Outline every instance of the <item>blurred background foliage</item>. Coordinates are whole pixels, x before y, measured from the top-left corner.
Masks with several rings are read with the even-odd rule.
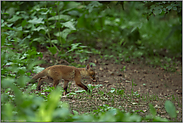
[[[12,42],[10,39],[16,38],[15,43],[22,44],[18,46],[26,45],[25,48],[37,47],[41,46],[46,47],[56,46],[60,49],[66,49],[71,46],[72,43],[81,42],[82,44],[103,50],[112,50],[115,54],[123,52],[125,48],[134,46],[133,50],[141,51],[141,55],[154,54],[156,53],[161,54],[166,53],[166,55],[175,56],[180,56],[182,48],[181,49],[182,23],[182,5],[180,1],[174,2],[167,1],[157,2],[126,2],[128,1],[120,2],[99,2],[95,1],[89,2],[51,2],[47,1],[37,2],[38,1],[30,2],[12,2],[2,1],[2,13],[1,11],[2,19],[1,21],[2,25],[2,34],[6,35],[11,32],[11,35],[8,34],[9,40],[2,40],[2,44]]]
[[[40,51],[49,51],[50,55],[54,58],[54,54],[58,54],[59,59],[64,59],[72,63],[74,58],[79,58],[81,63],[86,61],[89,57],[89,54],[99,55],[100,58],[110,59],[113,58],[118,63],[123,61],[130,62],[134,59],[139,59],[150,65],[156,66],[160,66],[166,69],[176,64],[175,60],[179,60],[182,59],[182,1],[147,1],[141,2],[115,1],[101,2],[93,1],[81,2],[43,1],[1,1],[1,84],[1,97],[2,111],[1,116],[3,120],[10,120],[43,121],[42,118],[49,116],[45,121],[56,121],[50,116],[56,107],[51,107],[47,114],[43,114],[36,109],[40,108],[44,112],[48,104],[53,104],[57,105],[57,98],[53,101],[51,97],[44,104],[43,99],[35,96],[26,94],[22,89],[29,80],[30,79],[24,75],[30,76],[34,69],[34,66],[43,63],[43,61],[37,60],[38,57],[42,58],[44,54]],[[53,117],[56,117],[62,121],[68,121],[69,117],[73,121],[78,121],[78,116],[71,118],[71,116],[66,113],[65,115],[57,117],[56,113]],[[119,115],[109,115],[118,112],[116,111],[112,111],[102,115],[103,117],[114,116],[114,121],[124,121],[117,116]],[[68,106],[64,104],[65,108],[55,110],[59,113],[67,112]],[[85,121],[85,117],[92,119],[94,115],[87,115],[80,121]],[[169,70],[173,71],[176,70],[172,68]],[[39,115],[34,115],[35,111]],[[96,120],[97,121],[104,121],[102,120]],[[43,104],[45,106],[39,106]],[[137,118],[141,121],[142,119]]]

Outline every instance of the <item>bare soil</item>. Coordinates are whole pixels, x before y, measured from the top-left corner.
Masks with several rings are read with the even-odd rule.
[[[118,108],[127,112],[133,112],[135,111],[142,116],[149,114],[149,103],[153,104],[156,109],[158,116],[170,119],[176,121],[182,121],[182,69],[180,65],[176,72],[168,72],[164,70],[159,67],[155,68],[150,67],[143,64],[137,64],[127,63],[115,64],[114,61],[105,61],[95,57],[96,56],[91,56],[88,63],[92,62],[96,64],[94,68],[96,72],[97,82],[93,82],[84,78],[82,82],[86,85],[90,84],[95,85],[103,84],[98,88],[94,88],[91,97],[86,93],[82,93],[68,97],[62,97],[60,101],[65,101],[69,103],[71,110],[78,111],[79,114],[92,112],[98,109],[105,104],[109,105],[111,107]],[[175,106],[178,111],[176,119],[171,119],[170,117],[166,112],[164,105],[166,100],[171,100]],[[76,86],[74,82],[70,82],[70,87],[68,88],[70,92],[74,92],[77,90],[83,90],[77,86]],[[112,87],[119,91],[111,94],[110,92]],[[120,70],[126,65],[126,70],[124,71]],[[63,86],[63,82],[60,82],[59,86]],[[77,59],[76,59],[75,63],[79,63]],[[47,68],[48,66],[43,65]],[[59,61],[60,63],[64,61]],[[65,62],[61,64],[66,64]]]

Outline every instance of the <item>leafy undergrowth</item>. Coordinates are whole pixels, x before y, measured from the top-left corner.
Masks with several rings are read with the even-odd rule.
[[[182,108],[181,85],[180,87],[181,79],[181,73],[177,73],[173,76],[171,72],[166,72],[160,69],[155,69],[151,67],[146,67],[138,65],[136,66],[130,63],[116,64],[110,63],[110,61],[103,62],[97,61],[97,57],[91,57],[90,61],[96,61],[95,67],[94,67],[98,81],[94,83],[86,79],[81,80],[93,91],[91,95],[77,87],[74,82],[70,82],[68,88],[70,93],[65,97],[62,96],[63,88],[63,81],[58,86],[56,90],[52,85],[44,84],[41,92],[35,91],[36,87],[36,84],[29,86],[26,90],[24,81],[28,81],[31,80],[22,74],[18,79],[10,77],[2,80],[2,97],[1,95],[2,103],[2,121],[25,121],[32,121],[30,122],[39,121],[45,122],[47,121],[51,122],[60,121],[75,121],[96,122],[109,121],[113,122],[118,121],[136,121],[140,122],[145,121],[182,121]],[[43,70],[39,67],[35,67],[33,71],[38,71]],[[171,82],[175,84],[175,86],[169,85]],[[21,74],[22,69],[18,69],[19,73]],[[155,79],[159,75],[159,81]],[[86,65],[78,65],[83,67]],[[157,81],[157,83],[153,83],[153,81]],[[8,103],[4,103],[7,101],[8,99]],[[12,106],[16,104],[16,107]]]
[[[59,1],[55,2],[49,1],[32,2],[16,1],[12,2],[2,1],[1,24],[1,81],[1,104],[2,110],[1,114],[2,120],[7,122],[14,121],[40,121],[44,122],[49,121],[129,121],[182,121],[182,84],[181,80],[182,70],[182,28],[180,28],[182,24],[182,1],[171,2],[167,1],[153,2],[146,1],[142,2],[100,2],[94,1],[88,2],[67,2]],[[86,80],[82,81],[93,91],[91,96],[76,86],[74,82],[70,82],[69,91],[71,92],[65,97],[61,96],[62,92],[63,82],[62,81],[56,90],[51,86],[43,85],[41,92],[35,91],[37,85],[26,86],[33,74],[38,72],[51,65],[62,64],[80,67],[85,67],[87,63],[91,63],[95,66],[96,76],[98,80],[95,84]]]
[[[89,87],[93,94],[90,95],[80,88],[72,81],[69,84],[68,90],[70,93],[66,96],[61,96],[63,91],[63,82],[62,80],[58,86],[59,90],[58,94],[60,98],[60,105],[66,101],[68,108],[68,113],[67,118],[58,118],[63,116],[59,115],[56,119],[51,119],[50,121],[101,121],[112,121],[110,122],[119,121],[169,121],[181,121],[182,115],[182,110],[181,83],[181,73],[177,73],[167,72],[161,69],[155,69],[151,67],[136,65],[129,63],[124,63],[123,65],[110,63],[109,61],[104,64],[98,60],[98,62],[94,68],[96,72],[96,76],[98,81],[94,83],[86,79],[81,80]],[[36,84],[29,86],[29,90],[31,94],[35,94],[39,97],[43,97],[46,102],[54,89],[51,82],[50,84],[45,83],[42,88],[42,92],[36,91]],[[91,57],[89,61],[96,61],[97,57]],[[170,115],[169,108],[173,110]],[[44,79],[45,82],[50,81],[51,80]],[[39,70],[41,68],[37,67],[35,70]],[[59,112],[62,114],[62,111]],[[36,110],[40,110],[39,108]],[[171,102],[167,101],[170,100]]]
[[[15,121],[19,122],[23,121],[36,122],[42,122],[69,121],[69,122],[73,121],[82,122],[80,121],[91,122],[114,122],[119,121],[130,122],[137,121],[135,122],[148,121],[169,121],[168,119],[157,116],[157,112],[153,105],[149,103],[149,111],[148,115],[142,116],[138,115],[138,111],[143,113],[147,111],[142,109],[138,110],[134,110],[130,113],[126,111],[126,107],[121,105],[125,105],[125,103],[118,103],[118,108],[111,107],[105,102],[110,102],[114,104],[115,99],[113,98],[118,98],[117,102],[122,102],[122,101],[127,100],[132,104],[127,106],[129,109],[133,109],[134,105],[138,105],[138,103],[129,100],[137,96],[131,95],[126,95],[123,91],[119,91],[114,89],[112,89],[104,95],[102,95],[99,93],[96,94],[93,90],[93,96],[87,94],[83,91],[77,91],[74,93],[70,93],[67,97],[70,105],[67,103],[60,101],[60,96],[61,100],[66,97],[61,97],[62,92],[63,92],[59,86],[57,89],[52,90],[52,92],[45,97],[44,94],[46,93],[38,93],[44,97],[39,96],[39,97],[34,96],[35,94],[30,95],[26,93],[23,95],[19,96],[15,103],[16,103],[17,107],[13,107],[10,103],[4,104],[2,111],[3,114],[2,121]],[[166,101],[164,105],[166,110],[173,119],[177,115],[175,107],[171,101]],[[98,85],[94,86],[90,85],[88,86],[94,90],[95,88],[99,88],[103,85]],[[148,104],[139,104],[143,107],[148,105]],[[79,100],[79,104],[76,104],[77,100]],[[81,113],[78,113],[77,109],[81,111]],[[17,108],[18,112],[13,111]],[[99,94],[101,96],[95,96]],[[100,91],[104,94],[105,92]],[[100,106],[97,105],[100,103]],[[16,91],[20,94],[20,92]],[[76,110],[72,109],[76,108]],[[111,96],[114,95],[116,96]]]

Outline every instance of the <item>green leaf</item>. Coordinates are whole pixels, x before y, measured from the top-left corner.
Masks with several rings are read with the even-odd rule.
[[[38,67],[37,69],[36,67],[33,66],[38,65],[42,63],[44,62],[40,60],[35,60],[37,61],[31,62],[28,66],[28,70],[31,70],[33,67],[35,67],[34,68],[34,72],[37,73],[39,72],[37,71],[41,72],[44,68],[37,66]],[[36,69],[38,70],[35,70]]]
[[[94,86],[97,88],[98,88],[104,85],[100,84],[98,85]]]
[[[55,36],[60,37],[61,37],[66,40],[66,39],[68,35],[71,31],[71,29],[66,29],[61,32],[54,33]]]
[[[26,84],[26,82],[29,82],[30,78],[26,76],[23,75],[21,76],[17,79],[17,81],[20,86],[20,87],[24,87]]]
[[[4,44],[6,40],[7,35],[3,33],[1,33],[1,46],[4,46]]]
[[[40,42],[44,40],[44,37],[36,37],[38,38],[34,38],[33,41],[35,41]]]
[[[167,100],[165,103],[165,109],[170,116],[172,118],[176,118],[177,114],[176,113],[176,109],[174,105],[171,101]]]
[[[73,110],[74,115],[79,115],[79,113],[75,110]]]
[[[34,68],[33,72],[36,73],[38,73],[42,71],[43,69],[44,71],[44,68],[39,66],[38,66],[34,67]]]
[[[155,7],[153,13],[156,15],[160,14],[162,11],[163,10],[159,7]]]
[[[51,20],[63,20],[67,21],[71,19],[71,17],[67,15],[59,15],[55,16],[48,18],[49,22]]]
[[[78,28],[85,28],[86,25],[86,21],[84,13],[78,20],[77,25]]]
[[[44,22],[43,20],[42,22],[43,18],[38,18],[40,19],[35,18],[33,19],[28,21],[29,23],[36,24],[44,24]]]
[[[27,23],[27,21],[25,20],[23,20],[21,24],[23,28]]]
[[[40,107],[39,109],[36,113],[36,117],[35,121],[40,122],[51,122],[53,118],[53,116],[57,114],[57,115],[57,117],[59,113],[62,116],[68,115],[68,111],[65,110],[69,110],[68,106],[66,105],[68,104],[64,104],[62,105],[64,109],[62,110],[61,108],[61,113],[59,108],[57,111],[57,112],[58,113],[54,112],[56,107],[57,107],[58,103],[60,100],[60,95],[62,94],[59,89],[60,88],[57,88],[53,90],[48,97],[48,101],[43,103]],[[64,111],[67,111],[66,112],[64,115]]]
[[[77,49],[78,47],[81,43],[75,43],[70,45],[72,45],[72,46],[70,50],[66,52],[71,52]]]
[[[169,120],[165,119],[167,118],[155,117],[153,120],[153,122],[169,122]]]
[[[127,121],[128,122],[140,122],[141,120],[141,116],[140,116],[136,114],[132,114]]]
[[[46,31],[46,28],[44,26],[40,26],[38,27],[33,29],[33,31],[38,31],[42,30]]]
[[[152,104],[149,104],[150,111],[153,116],[155,117],[157,112],[156,113],[156,109],[154,108]]]
[[[58,44],[58,40],[51,40],[52,43],[57,44]]]
[[[22,17],[15,15],[14,14],[13,18],[6,20],[9,22],[14,22],[22,18]]]
[[[117,119],[113,116],[116,114],[116,110],[114,109],[110,109],[110,110],[106,112],[100,116],[99,122],[115,122],[116,120]]]
[[[8,77],[4,79],[3,79],[1,83],[3,89],[4,88],[8,88],[9,87],[14,83],[15,79]]]
[[[58,2],[55,2],[56,7],[57,6],[58,11],[62,9],[64,6],[64,2],[62,1],[57,1]]]
[[[58,51],[57,50],[54,46],[52,47],[50,47],[48,48],[51,53],[54,54]]]
[[[74,21],[73,20],[63,23],[62,24],[66,27],[67,27],[72,30],[76,30],[75,26],[74,25]]]
[[[136,57],[140,57],[144,54],[143,53],[142,51],[135,51],[134,53],[133,51],[133,56]]]
[[[170,5],[166,7],[169,11],[170,10],[172,9],[172,6]]]
[[[84,90],[78,90],[74,92],[78,93],[82,93],[86,91]]]
[[[112,93],[115,92],[115,88],[111,88],[110,92]]]
[[[86,8],[88,9],[89,13],[92,12],[95,7],[97,8],[103,5],[97,1],[92,1]]]
[[[13,105],[9,102],[8,102],[4,105],[4,109],[3,107],[4,110],[2,110],[3,113],[1,114],[6,114],[6,118],[9,119],[13,119],[13,112],[12,114],[13,110]]]
[[[82,3],[74,1],[70,1],[69,3],[68,1],[67,8],[71,9],[69,8],[75,8],[82,5],[80,4]]]

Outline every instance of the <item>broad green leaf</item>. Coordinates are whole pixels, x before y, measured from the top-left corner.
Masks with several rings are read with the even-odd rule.
[[[50,47],[48,48],[51,53],[54,54],[58,51],[57,50],[54,46],[52,47]]]
[[[21,87],[25,87],[26,83],[29,82],[30,78],[26,76],[23,75],[21,76],[17,79],[17,81],[20,86]]]
[[[42,30],[46,31],[46,28],[44,26],[40,26],[38,27],[33,29],[33,31],[38,31]]]
[[[44,68],[37,66],[38,67],[34,67],[35,65],[38,65],[44,62],[40,60],[36,60],[38,61],[31,62],[28,66],[28,70],[31,70],[33,67],[35,68],[34,69],[33,71],[36,73],[41,72]]]
[[[78,90],[74,92],[78,93],[82,93],[86,91],[84,90]]]
[[[35,18],[33,19],[28,21],[29,23],[36,24],[44,24],[43,18],[38,18],[40,19]]]
[[[85,114],[81,115],[81,117],[79,119],[80,122],[95,122],[95,119],[93,115],[91,114]]]
[[[128,122],[140,122],[141,120],[141,116],[140,116],[136,114],[132,114],[128,120]]]
[[[36,113],[36,120],[34,121],[41,122],[51,122],[53,119],[53,115],[52,117],[53,113],[55,116],[55,109],[57,106],[60,99],[60,96],[62,93],[61,94],[59,88],[57,88],[53,90],[48,97],[48,101],[47,102],[43,102],[39,109]],[[70,109],[67,106],[63,105],[64,110],[61,109],[57,109],[59,110],[59,113],[62,117],[64,114],[64,116],[68,114],[67,112],[69,111],[66,111]],[[61,113],[60,110],[62,111]],[[65,115],[64,113],[65,110]],[[57,113],[58,115],[58,112]]]
[[[4,46],[4,44],[6,40],[7,35],[3,33],[1,33],[1,46]]]
[[[79,2],[74,1],[70,1],[67,5],[68,8],[75,8],[81,5],[81,3]]]
[[[9,22],[14,22],[22,18],[22,17],[15,15],[14,14],[13,18],[6,20]]]
[[[176,109],[174,105],[171,101],[167,100],[165,103],[165,108],[167,112],[170,116],[172,118],[176,118],[177,114],[176,113]]]
[[[36,41],[40,42],[44,41],[44,37],[37,37],[39,38],[34,38],[33,41]]]
[[[172,6],[170,5],[166,7],[169,11],[170,10],[172,9]]]
[[[6,27],[2,27],[2,29],[7,29],[11,30],[16,31],[16,29],[10,27],[4,26]]]
[[[86,8],[88,9],[89,13],[91,13],[95,7],[97,7],[95,8],[99,7],[103,5],[97,1],[92,1]]]
[[[9,102],[7,102],[4,106],[3,110],[1,110],[3,114],[6,114],[6,118],[9,119],[13,119],[13,112],[12,114],[13,110],[13,105]]]
[[[64,2],[62,1],[57,1],[58,2],[55,2],[56,7],[57,6],[58,11],[60,11],[64,6]]]
[[[58,40],[51,40],[52,43],[57,44],[58,44]]]
[[[169,120],[165,119],[167,118],[155,117],[153,120],[153,122],[169,122]]]
[[[115,92],[115,88],[111,88],[110,92],[113,93]]]
[[[79,28],[86,28],[87,26],[87,20],[85,18],[85,14],[84,14],[78,19],[77,26]]]
[[[50,21],[51,20],[63,20],[67,21],[71,19],[71,17],[67,15],[56,15],[58,16],[53,16],[47,19]]]
[[[54,33],[55,36],[60,37],[61,37],[66,40],[66,39],[68,35],[69,34],[70,34],[72,30],[70,29],[66,29],[61,32]]]
[[[162,10],[163,9],[159,7],[155,7],[153,11],[154,14],[156,15],[161,14]]]
[[[27,23],[27,21],[25,20],[23,20],[21,24],[23,28]]]
[[[155,117],[157,112],[156,111],[156,110],[151,103],[150,105],[149,103],[150,113]]]
[[[139,51],[135,51],[134,53],[133,51],[133,56],[136,57],[141,57],[143,54],[143,52]]]
[[[62,24],[66,27],[67,27],[72,30],[76,30],[76,29],[74,25],[75,22],[73,20],[63,23]]]
[[[78,46],[82,43],[73,43],[75,44],[70,44],[72,45],[71,49],[66,52],[69,52],[73,51],[78,48]]]
[[[106,112],[100,116],[99,122],[115,122],[116,120],[116,118],[114,116],[116,112],[115,110],[114,112],[112,108],[111,110],[110,110]]]
[[[53,115],[53,119],[55,117],[59,117],[63,119],[68,117],[70,115],[70,111],[68,107],[63,107],[62,105],[62,108],[59,108],[55,110],[54,111],[52,115]]]
[[[79,113],[75,110],[73,110],[74,115],[79,115]]]
[[[34,67],[34,68],[33,72],[36,73],[38,73],[42,71],[43,69],[44,71],[44,68],[39,66],[38,66]]]
[[[8,77],[4,79],[3,79],[1,83],[2,87],[2,88],[6,88],[11,87],[12,84],[14,83],[15,79]]]
[[[97,88],[103,86],[102,84],[99,84],[95,86]]]

